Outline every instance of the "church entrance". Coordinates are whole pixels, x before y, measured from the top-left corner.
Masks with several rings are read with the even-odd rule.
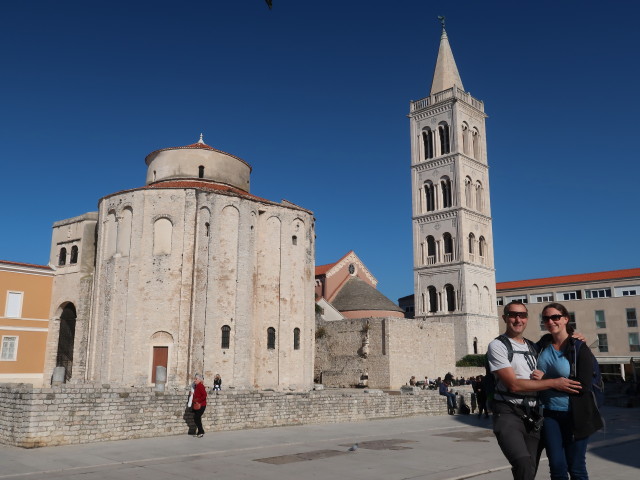
[[[65,382],[69,381],[72,376],[74,345],[76,318],[76,311],[75,307],[72,303],[68,303],[64,308],[60,317],[60,327],[57,354],[56,366],[61,366],[65,368]]]

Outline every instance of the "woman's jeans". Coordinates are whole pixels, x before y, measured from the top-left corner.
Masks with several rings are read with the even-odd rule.
[[[567,480],[570,476],[572,480],[588,480],[588,475],[586,467],[586,452],[588,437],[579,440],[573,439],[571,412],[544,410],[544,418],[543,435],[547,457],[549,461],[550,475],[550,480]]]

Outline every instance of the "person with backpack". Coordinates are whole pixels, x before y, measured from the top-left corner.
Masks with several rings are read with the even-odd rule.
[[[586,450],[589,436],[604,426],[593,391],[594,376],[598,377],[599,369],[590,348],[579,340],[572,338],[573,328],[569,324],[569,313],[563,305],[558,303],[551,303],[542,310],[542,319],[552,338],[551,342],[541,351],[533,378],[543,379],[563,377],[577,379],[582,387],[578,393],[568,393],[551,390],[541,391],[540,396],[544,409],[544,424],[542,433],[549,462],[550,476],[551,480],[567,480],[570,474],[572,480],[588,480],[586,464]]]
[[[528,311],[524,304],[515,301],[505,304],[503,318],[505,325],[505,333],[494,340],[489,344],[487,353],[488,369],[495,381],[495,386],[491,408],[493,412],[493,429],[502,452],[510,463],[514,480],[534,480],[537,471],[541,450],[540,434],[541,418],[538,412],[537,391],[553,389],[567,393],[578,393],[581,387],[579,382],[564,377],[539,379],[531,378],[536,366],[538,349],[536,345],[524,337],[528,319]]]

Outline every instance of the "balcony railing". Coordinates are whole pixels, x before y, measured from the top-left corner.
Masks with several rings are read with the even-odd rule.
[[[445,253],[444,256],[444,261],[445,263],[449,263],[452,262],[452,253]]]
[[[460,99],[471,105],[475,108],[483,112],[484,112],[484,105],[482,101],[476,99],[466,92],[455,86],[450,89],[445,90],[416,101],[411,102],[410,111],[413,112],[420,110],[432,105],[442,102],[451,98],[455,98]]]
[[[434,265],[436,263],[436,259],[435,256],[428,256],[427,259],[427,265]]]

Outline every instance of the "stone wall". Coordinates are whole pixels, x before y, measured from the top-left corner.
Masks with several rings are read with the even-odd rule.
[[[107,385],[69,385],[51,388],[35,388],[26,384],[0,384],[0,443],[27,448],[172,435],[184,435],[194,428],[191,414],[186,408],[187,393],[177,390],[162,394],[153,392],[151,388],[112,388]],[[213,431],[309,424],[334,423],[384,418],[446,414],[446,401],[437,392],[417,390],[409,395],[391,395],[375,390],[349,391],[319,391],[288,393],[263,391],[241,392],[228,390],[209,395],[207,409],[203,417],[204,430]]]

